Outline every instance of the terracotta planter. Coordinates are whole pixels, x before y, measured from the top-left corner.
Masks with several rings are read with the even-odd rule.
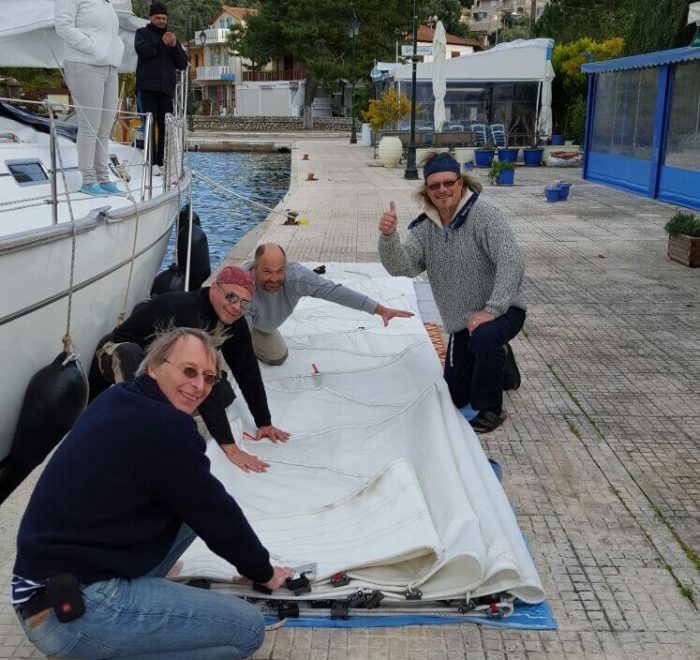
[[[687,266],[694,267],[700,266],[700,237],[695,237],[679,234],[670,234],[668,244],[668,257]]]
[[[383,136],[378,146],[378,158],[383,165],[388,168],[393,168],[398,166],[401,158],[403,147],[400,139],[395,136]]]

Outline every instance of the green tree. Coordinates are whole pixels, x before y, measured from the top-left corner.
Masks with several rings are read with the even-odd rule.
[[[312,128],[312,104],[320,84],[332,86],[340,79],[350,80],[352,73],[351,40],[347,33],[353,11],[359,23],[359,31],[356,41],[356,72],[358,80],[366,79],[375,59],[386,59],[393,56],[395,41],[408,32],[412,19],[412,5],[401,0],[353,0],[350,4],[344,0],[260,0],[258,15],[250,17],[245,28],[234,31],[231,46],[242,57],[259,65],[274,57],[291,56],[305,68],[304,128]]]
[[[436,16],[443,24],[447,33],[458,36],[463,36],[467,33],[466,25],[460,22],[461,17],[462,7],[460,0],[424,0],[421,13],[424,21],[429,17]]]
[[[569,43],[585,37],[602,41],[622,34],[626,17],[626,4],[637,2],[637,0],[572,0],[551,0],[544,10],[541,17],[535,24],[534,33],[536,37],[549,37],[554,39],[559,43]]]
[[[223,3],[219,0],[183,0],[164,2],[168,8],[168,26],[177,33],[179,39],[183,41],[192,38],[197,31],[209,24],[214,15],[222,8]],[[132,5],[135,15],[147,18],[152,0],[132,0]],[[236,0],[235,6],[240,7],[250,6],[255,3]]]
[[[581,71],[581,65],[589,61],[602,61],[617,57],[623,52],[624,44],[623,38],[618,37],[601,42],[588,38],[583,38],[574,42],[555,46],[552,56],[552,65],[556,76],[552,85],[552,109],[556,132],[564,133],[571,139],[580,139],[585,117],[585,101],[587,93],[587,78]]]
[[[625,54],[630,55],[674,48],[690,44],[695,27],[686,25],[688,10],[688,0],[626,0],[625,6],[628,11],[627,19],[621,34],[625,39]]]

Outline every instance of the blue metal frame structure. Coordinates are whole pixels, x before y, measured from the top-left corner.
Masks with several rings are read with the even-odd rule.
[[[689,47],[582,65],[582,72],[589,75],[583,174],[584,178],[642,195],[694,209],[700,210],[700,170],[687,169],[666,165],[665,162],[673,88],[674,72],[678,64],[700,60],[700,48]],[[598,152],[593,151],[593,134],[596,123],[595,113],[599,78],[603,75],[645,68],[659,68],[654,113],[653,140],[650,160],[645,160],[624,155]]]

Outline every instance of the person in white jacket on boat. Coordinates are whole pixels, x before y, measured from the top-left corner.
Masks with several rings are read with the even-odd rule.
[[[117,70],[122,60],[124,45],[119,36],[119,21],[114,8],[109,0],[55,0],[55,31],[64,43],[64,75],[78,113],[79,123],[77,141],[78,163],[82,176],[82,185],[80,192],[95,196],[124,195],[109,179],[109,165],[108,142],[117,109],[118,87]]]

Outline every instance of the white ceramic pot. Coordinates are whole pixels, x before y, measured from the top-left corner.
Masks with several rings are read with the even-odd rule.
[[[378,146],[378,158],[383,165],[388,168],[393,168],[398,166],[402,155],[402,144],[400,139],[395,136],[383,136]]]
[[[465,163],[474,161],[474,149],[466,147],[456,147],[454,150],[454,154],[455,158],[460,165],[464,166]]]

